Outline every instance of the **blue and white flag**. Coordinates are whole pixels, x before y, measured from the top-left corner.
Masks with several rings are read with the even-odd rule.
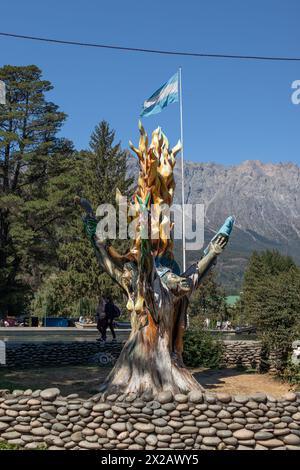
[[[178,71],[161,87],[153,93],[153,95],[144,102],[142,110],[140,116],[147,116],[161,112],[163,108],[170,104],[174,102],[178,102]]]
[[[6,102],[6,89],[5,84],[4,82],[0,80],[0,104],[4,104],[5,106]]]

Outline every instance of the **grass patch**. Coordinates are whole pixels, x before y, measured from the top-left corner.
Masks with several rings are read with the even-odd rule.
[[[8,443],[3,441],[0,441],[0,450],[20,450],[20,448],[18,446],[11,444]]]
[[[15,450],[22,450],[20,451],[27,450],[40,450],[44,451],[48,449],[47,448],[46,445],[41,444],[41,445],[34,449],[26,449],[21,447],[4,441],[0,441],[0,451],[3,450],[10,450],[8,451]]]

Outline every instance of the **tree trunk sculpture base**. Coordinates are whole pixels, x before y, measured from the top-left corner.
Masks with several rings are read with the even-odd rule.
[[[136,332],[132,333],[125,345],[114,367],[103,384],[100,389],[101,392],[116,393],[136,393],[139,395],[145,392],[156,394],[162,391],[172,391],[172,393],[186,393],[192,390],[204,390],[201,386],[194,378],[187,368],[184,367],[181,360],[171,354],[168,347],[168,341],[166,337],[157,334],[153,343],[147,336],[147,327]]]

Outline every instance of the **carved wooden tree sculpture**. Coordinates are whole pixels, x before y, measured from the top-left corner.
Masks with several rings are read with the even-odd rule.
[[[176,153],[180,150],[180,143],[170,151],[168,140],[159,128],[153,132],[150,146],[145,132],[140,123],[140,137],[139,148],[131,147],[138,156],[140,167],[138,186],[131,204],[137,209],[139,218],[136,230],[136,236],[131,250],[125,255],[121,256],[111,249],[105,241],[100,240],[96,232],[97,222],[89,203],[83,199],[77,199],[86,212],[84,219],[86,231],[92,243],[101,268],[121,287],[128,299],[127,307],[131,314],[131,333],[115,365],[100,390],[112,392],[139,392],[150,391],[154,393],[164,390],[171,390],[175,393],[202,388],[184,366],[182,359],[183,337],[186,326],[186,312],[190,296],[226,245],[229,233],[219,233],[209,244],[207,254],[180,276],[172,254],[173,241],[167,237],[171,227],[169,218],[159,214],[162,204],[172,205],[175,185],[173,174]],[[159,236],[154,238],[151,229],[151,218],[159,221]],[[150,208],[154,203],[156,207],[150,213]]]

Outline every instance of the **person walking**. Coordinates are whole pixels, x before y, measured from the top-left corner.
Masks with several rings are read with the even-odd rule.
[[[106,331],[107,327],[106,324],[106,312],[105,314],[106,299],[103,297],[99,297],[99,302],[96,309],[96,316],[97,328],[100,334],[100,338],[97,339],[97,341],[105,342],[106,338]]]
[[[114,319],[120,316],[120,311],[118,307],[112,301],[111,296],[106,298],[102,298],[98,305],[96,314],[97,318],[97,327],[100,333],[101,337],[96,341],[100,341],[105,343],[107,338],[106,333],[108,327],[109,327],[112,335],[112,341],[116,343],[116,335],[114,329]]]
[[[112,297],[107,297],[107,302],[105,306],[106,321],[105,336],[105,341],[106,339],[106,331],[107,327],[109,327],[112,335],[113,340],[111,341],[116,342],[116,335],[114,329],[114,319],[120,316],[120,311],[118,307],[114,304],[111,298]]]

